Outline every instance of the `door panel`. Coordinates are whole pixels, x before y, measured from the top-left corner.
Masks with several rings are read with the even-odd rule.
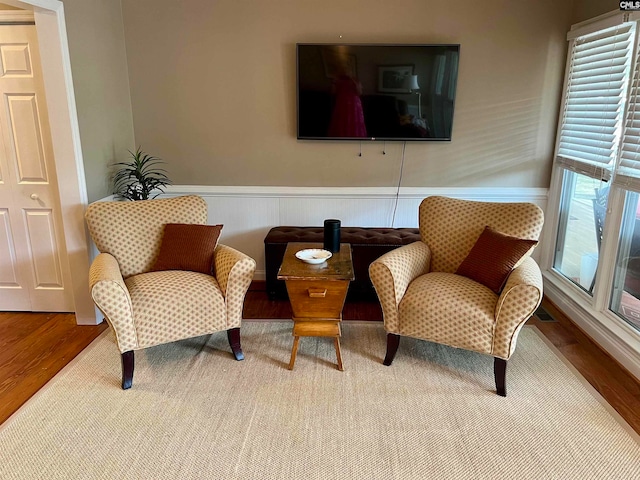
[[[74,311],[69,268],[64,238],[51,139],[35,27],[30,25],[1,25],[0,30],[0,160],[0,211],[4,213],[0,223],[0,259],[3,269],[13,273],[3,273],[0,277],[0,310],[45,311]],[[5,251],[3,243],[11,246]]]
[[[13,242],[13,238],[11,226],[9,220],[9,213],[7,207],[0,209],[0,285],[5,288],[18,288],[19,284],[16,270],[17,264],[16,254]]]
[[[9,208],[0,208],[0,300],[3,310],[24,310],[31,305],[30,292],[24,287],[27,283],[21,270],[16,247],[14,241],[14,237],[11,225]]]
[[[2,74],[4,77],[17,76],[23,76],[32,77],[33,75],[31,64],[31,57],[28,43],[23,43],[19,44],[4,44],[0,45],[0,59],[2,63]]]
[[[13,134],[14,153],[18,175],[17,182],[22,183],[26,182],[35,183],[47,183],[47,176],[44,153],[42,146],[42,136],[38,122],[39,117],[35,95],[17,95],[11,94],[6,96],[7,102],[7,112],[9,123],[9,127]]]
[[[59,247],[56,240],[55,229],[51,210],[41,209],[39,210],[24,210],[25,222],[27,229],[28,248],[32,258],[32,263],[34,271],[34,284],[35,288],[55,288],[59,289],[63,287],[60,262],[58,253]]]

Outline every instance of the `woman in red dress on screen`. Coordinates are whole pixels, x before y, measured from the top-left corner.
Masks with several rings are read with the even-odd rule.
[[[361,84],[347,73],[346,65],[341,65],[337,76],[334,78],[331,89],[334,97],[334,106],[328,130],[328,136],[333,137],[367,137],[361,100],[360,96],[362,92],[362,88]]]

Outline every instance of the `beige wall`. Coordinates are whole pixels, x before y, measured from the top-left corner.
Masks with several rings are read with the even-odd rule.
[[[110,179],[113,163],[128,158],[128,150],[134,149],[133,123],[131,109],[121,6],[119,0],[64,0],[65,16],[82,148],[89,201],[93,201],[111,193]]]
[[[282,0],[263,1],[249,0],[122,0],[136,140],[145,150],[165,159],[175,184],[215,185],[390,186],[397,184],[402,148],[401,143],[387,143],[385,156],[382,143],[363,142],[361,156],[358,142],[297,141],[295,119],[295,42],[461,43],[461,54],[452,143],[407,143],[403,186],[499,186],[548,187],[566,49],[566,32],[571,23],[572,1],[538,0],[534,2],[421,0],[334,0],[316,1]]]
[[[572,16],[572,24],[581,22],[612,11],[619,11],[619,2],[613,2],[609,0],[576,0],[574,4]]]

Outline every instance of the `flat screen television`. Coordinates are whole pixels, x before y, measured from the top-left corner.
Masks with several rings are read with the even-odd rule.
[[[451,140],[460,46],[455,44],[321,44],[299,43],[297,49],[297,139],[330,140],[356,140],[447,141]]]

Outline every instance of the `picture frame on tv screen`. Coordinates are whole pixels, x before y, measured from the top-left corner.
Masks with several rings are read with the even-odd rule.
[[[410,92],[409,86],[405,84],[408,78],[413,75],[414,65],[380,65],[377,67],[378,71],[378,83],[377,92],[382,93],[406,93]]]
[[[324,44],[298,43],[296,47],[297,55],[297,138],[303,140],[353,140],[450,141],[452,136],[453,118],[458,71],[460,45],[454,44]]]

